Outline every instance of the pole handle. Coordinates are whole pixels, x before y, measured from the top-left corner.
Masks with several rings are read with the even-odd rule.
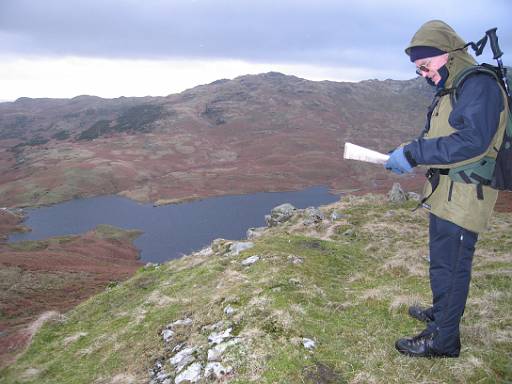
[[[498,59],[503,55],[503,53],[500,48],[498,42],[498,38],[496,34],[497,27],[487,30],[486,34],[489,38],[489,39],[491,46],[492,51],[494,55],[493,59],[497,60]]]

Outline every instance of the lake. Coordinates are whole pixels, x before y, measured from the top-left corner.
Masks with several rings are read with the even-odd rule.
[[[107,224],[126,229],[137,229],[145,232],[133,242],[140,251],[141,261],[162,263],[200,249],[208,245],[216,238],[224,238],[234,240],[245,239],[247,228],[265,226],[264,215],[269,214],[273,207],[288,202],[298,208],[328,204],[339,200],[339,196],[330,193],[326,187],[317,186],[298,191],[288,192],[266,192],[250,194],[215,197],[195,201],[156,207],[149,203],[144,204],[119,196],[105,196],[83,199],[77,199],[51,206],[26,210],[27,216],[24,224],[32,229],[31,233],[13,233],[9,238],[10,242],[26,240],[39,240],[51,237],[85,233],[100,224]]]

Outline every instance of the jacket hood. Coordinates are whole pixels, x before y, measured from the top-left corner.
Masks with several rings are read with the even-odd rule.
[[[477,64],[476,60],[467,52],[467,47],[463,48],[466,42],[447,24],[440,20],[433,20],[427,22],[420,27],[413,37],[408,47],[405,49],[405,53],[410,56],[410,49],[415,46],[428,46],[436,48],[449,53],[449,58],[446,67],[450,73],[444,87],[450,87],[454,80],[457,74],[465,68]]]
[[[439,20],[433,20],[427,22],[420,27],[413,37],[409,45],[405,50],[406,54],[410,56],[410,49],[415,46],[428,46],[437,48],[443,51],[448,52],[461,48],[465,45],[465,41],[447,24]]]

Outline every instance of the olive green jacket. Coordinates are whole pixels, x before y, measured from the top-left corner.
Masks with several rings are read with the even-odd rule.
[[[425,202],[424,206],[437,216],[476,233],[486,230],[499,192],[489,187],[483,186],[483,199],[477,199],[477,185],[452,181],[448,175],[441,175],[439,183],[433,194],[431,184],[427,181],[423,192],[424,196],[430,196]],[[446,89],[451,87],[455,78],[463,69],[477,64],[475,60],[468,54],[466,49],[454,51],[464,46],[465,42],[448,25],[441,21],[435,20],[424,24],[413,37],[410,44],[406,49],[406,53],[410,54],[410,48],[414,46],[433,46],[450,54],[446,66],[450,75],[445,84]],[[449,118],[452,108],[450,97],[446,96],[441,97],[431,116],[429,132],[423,137],[430,138],[447,136],[457,131],[449,123]],[[479,156],[459,162],[450,164],[421,164],[428,168],[451,168],[472,163],[485,156],[496,157],[496,151],[492,148],[499,148],[504,134],[507,122],[507,109],[506,105],[501,114],[498,128],[487,150]]]

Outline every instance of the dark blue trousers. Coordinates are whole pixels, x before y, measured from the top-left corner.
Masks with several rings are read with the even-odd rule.
[[[430,323],[428,328],[434,333],[434,347],[438,352],[447,353],[460,352],[460,339],[459,326],[464,310],[469,290],[471,275],[472,261],[476,243],[478,239],[478,234],[463,228],[453,223],[430,214],[429,236],[430,260],[430,281],[433,299],[433,315],[434,321]]]

